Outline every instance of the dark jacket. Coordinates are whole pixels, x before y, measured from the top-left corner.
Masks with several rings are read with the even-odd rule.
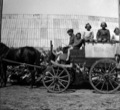
[[[107,29],[99,29],[97,33],[97,37],[96,35],[97,41],[102,41],[100,42],[104,41],[106,42],[110,41],[110,31]]]

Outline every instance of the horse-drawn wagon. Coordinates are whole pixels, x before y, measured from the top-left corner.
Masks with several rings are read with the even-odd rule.
[[[51,61],[52,65],[49,66],[46,70],[44,74],[43,81],[44,86],[46,87],[48,91],[57,93],[65,91],[71,84],[73,80],[77,80],[75,79],[73,79],[73,77],[76,73],[77,72],[82,75],[86,75],[88,76],[88,80],[93,88],[97,91],[101,93],[112,93],[119,89],[120,87],[120,67],[119,63],[115,61],[115,55],[118,47],[119,48],[120,48],[120,44],[118,43],[110,44],[112,43],[86,43],[85,47],[81,50],[71,50],[70,55],[70,63],[68,64],[60,64],[53,61]],[[62,59],[60,60],[64,60],[66,59]]]

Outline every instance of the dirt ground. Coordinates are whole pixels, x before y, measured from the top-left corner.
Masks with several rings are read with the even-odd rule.
[[[100,94],[93,91],[95,90],[89,89],[68,89],[66,92],[57,94],[53,93],[49,93],[44,87],[41,87],[32,89],[31,90],[29,86],[21,86],[15,85],[13,86],[9,86],[4,88],[0,88],[0,110],[120,110],[120,91],[116,92],[118,93],[110,94]]]

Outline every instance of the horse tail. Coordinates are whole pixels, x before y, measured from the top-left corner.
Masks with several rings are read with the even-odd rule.
[[[0,43],[0,44],[0,57],[7,53],[9,49],[10,48],[5,45],[6,44]]]
[[[3,43],[1,41],[0,46],[0,85],[1,87],[4,83],[6,86],[6,73],[4,73],[4,69],[5,67],[3,65],[4,63],[2,59],[5,58],[9,51],[9,47],[8,47]]]

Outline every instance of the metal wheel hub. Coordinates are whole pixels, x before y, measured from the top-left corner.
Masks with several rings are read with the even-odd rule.
[[[59,79],[58,76],[54,76],[53,79],[55,83],[57,83]]]
[[[106,81],[108,82],[110,79],[111,78],[109,73],[108,72],[106,73],[105,74],[103,77],[105,80]]]

